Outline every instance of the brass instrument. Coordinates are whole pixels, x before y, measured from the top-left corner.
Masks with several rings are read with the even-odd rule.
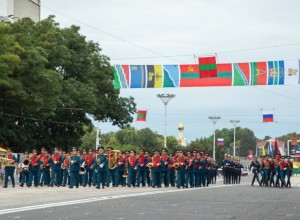
[[[80,174],[81,175],[85,175],[86,173],[85,164],[85,160],[80,167],[79,175]]]
[[[153,162],[149,162],[147,165],[148,168],[150,169],[154,167],[154,163]]]
[[[43,170],[44,168],[44,163],[45,159],[43,158],[45,158],[44,156],[41,160],[40,158],[41,165],[40,166],[40,170]]]
[[[24,158],[21,165],[18,170],[20,174],[22,171],[23,173],[23,171],[28,169],[30,164],[30,159],[28,158]]]
[[[61,165],[61,168],[64,169],[69,169],[69,167],[66,167],[70,164],[66,165],[65,162],[65,161],[67,158],[70,162],[70,156],[66,156],[64,160]]]
[[[13,159],[9,159],[0,157],[0,164],[1,162],[3,166],[7,166],[8,168],[8,166],[13,167],[15,166],[15,163],[11,163],[15,161]]]
[[[46,167],[47,163],[49,163],[49,158],[50,160],[49,156],[46,157],[45,155],[41,160],[42,164],[40,166],[41,171],[42,170]]]
[[[112,150],[113,157],[112,158],[109,154],[108,157],[108,168],[111,170],[113,170],[117,168],[117,163],[116,163],[118,156],[118,155],[120,151],[121,150]]]
[[[174,168],[177,169],[179,168],[179,162],[177,161],[175,161],[173,165]]]

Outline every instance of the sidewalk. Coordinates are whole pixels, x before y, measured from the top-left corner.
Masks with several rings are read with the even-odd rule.
[[[293,186],[300,187],[300,174],[296,175],[298,176],[294,175],[291,177],[291,182],[293,188]]]

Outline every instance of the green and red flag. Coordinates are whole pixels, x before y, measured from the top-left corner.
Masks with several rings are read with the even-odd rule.
[[[217,70],[216,57],[200,57],[199,59],[198,57],[199,64],[200,78],[204,78],[217,77]]]
[[[250,65],[251,76],[250,85],[266,85],[267,81],[267,63],[265,62],[251,62]]]
[[[194,64],[191,64],[187,65],[180,65],[180,71],[181,79],[198,79],[200,77],[199,73],[199,69],[198,65]]]
[[[137,121],[140,121],[145,122],[146,121],[147,111],[148,110],[138,110],[137,113]]]

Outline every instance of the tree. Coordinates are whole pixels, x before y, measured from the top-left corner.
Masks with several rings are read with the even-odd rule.
[[[90,148],[95,149],[96,147],[96,142],[97,130],[92,126],[84,126],[83,131],[84,129],[85,134],[81,137],[81,144],[80,148],[81,150],[87,148],[87,149]]]
[[[151,152],[156,149],[159,150],[163,149],[163,137],[155,132],[148,128],[146,128],[138,130],[137,135],[137,142],[138,146],[145,149],[150,151]]]
[[[102,54],[98,43],[88,41],[79,33],[80,27],[72,26],[68,28],[60,28],[53,16],[34,24],[30,19],[23,19],[12,24],[0,22],[0,122],[2,128],[0,132],[0,142],[12,147],[17,151],[44,146],[51,148],[58,146],[66,148],[80,145],[84,134],[84,126],[90,126],[92,122],[87,115],[99,121],[111,121],[113,125],[124,128],[133,120],[132,115],[136,110],[136,106],[132,97],[126,98],[119,96],[119,91],[113,89],[113,69],[109,62],[109,58]]]

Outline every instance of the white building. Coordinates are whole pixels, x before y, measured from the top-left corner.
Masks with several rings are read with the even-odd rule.
[[[40,0],[0,0],[0,20],[4,20],[13,22],[19,19],[27,17],[31,18],[32,20],[36,22],[40,21]]]

